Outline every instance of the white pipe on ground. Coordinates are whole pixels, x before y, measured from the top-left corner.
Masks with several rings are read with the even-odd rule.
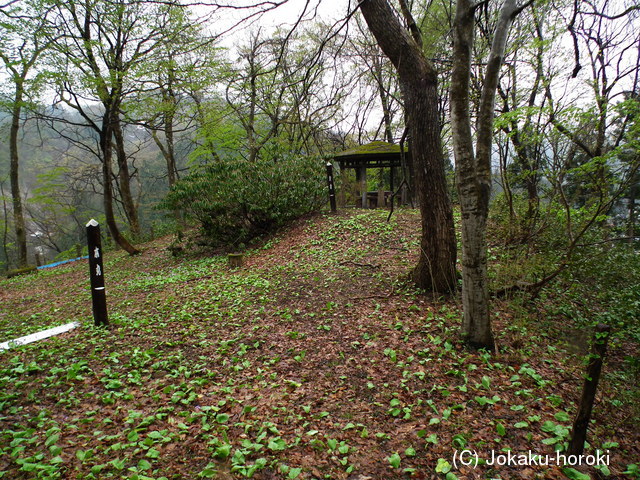
[[[64,333],[73,329],[80,325],[79,321],[66,324],[22,337],[12,340],[6,342],[0,343],[0,351],[7,350],[16,346],[28,344],[43,339],[63,333]]]

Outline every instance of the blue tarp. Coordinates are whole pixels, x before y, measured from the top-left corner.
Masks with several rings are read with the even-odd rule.
[[[46,265],[37,267],[38,269],[42,269],[55,267],[64,264],[72,262],[79,260],[87,259],[90,257],[86,256],[82,256],[84,257],[80,257],[73,259],[65,260]]]

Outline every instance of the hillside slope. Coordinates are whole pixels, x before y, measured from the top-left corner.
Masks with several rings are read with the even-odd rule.
[[[502,302],[494,304],[499,353],[469,352],[459,340],[460,311],[456,299],[436,299],[409,286],[404,277],[417,258],[419,217],[414,212],[400,211],[388,224],[382,211],[354,211],[302,220],[261,247],[247,253],[243,268],[231,270],[222,256],[172,257],[167,248],[170,237],[147,244],[142,255],[130,258],[119,252],[106,255],[105,269],[111,325],[108,331],[92,327],[86,263],[69,264],[32,276],[0,281],[0,341],[72,321],[82,321],[80,329],[46,340],[0,353],[0,478],[128,478],[132,479],[273,478],[393,479],[398,478],[565,478],[555,460],[554,447],[566,442],[582,382],[582,363],[559,346],[536,321]],[[610,478],[619,478],[640,457],[638,429],[613,410],[617,393],[604,387],[596,409],[590,447],[610,449]],[[473,450],[486,460],[506,450],[553,455],[550,465],[489,465],[452,467],[455,451]],[[596,469],[577,467],[595,479]]]

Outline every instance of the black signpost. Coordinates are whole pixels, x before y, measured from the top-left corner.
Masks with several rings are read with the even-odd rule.
[[[327,178],[329,190],[329,195],[331,210],[332,213],[335,213],[337,210],[336,203],[335,190],[333,174],[333,166],[331,162],[327,162],[326,166],[327,172]]]
[[[104,276],[101,241],[100,236],[100,228],[97,220],[91,219],[86,226],[88,245],[90,275],[92,298],[94,322],[96,326],[108,326],[108,321]]]

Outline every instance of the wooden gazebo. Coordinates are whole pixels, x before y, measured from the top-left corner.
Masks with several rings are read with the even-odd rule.
[[[367,178],[367,168],[390,168],[390,188],[393,193],[394,185],[395,170],[402,166],[402,158],[400,145],[393,144],[382,141],[375,141],[339,153],[334,155],[334,159],[339,165],[341,171],[343,172],[347,169],[355,169],[356,175],[356,180],[359,186],[359,194],[362,201],[362,207],[367,208],[369,203],[368,199]],[[410,166],[410,155],[408,151],[405,151],[407,162]]]

